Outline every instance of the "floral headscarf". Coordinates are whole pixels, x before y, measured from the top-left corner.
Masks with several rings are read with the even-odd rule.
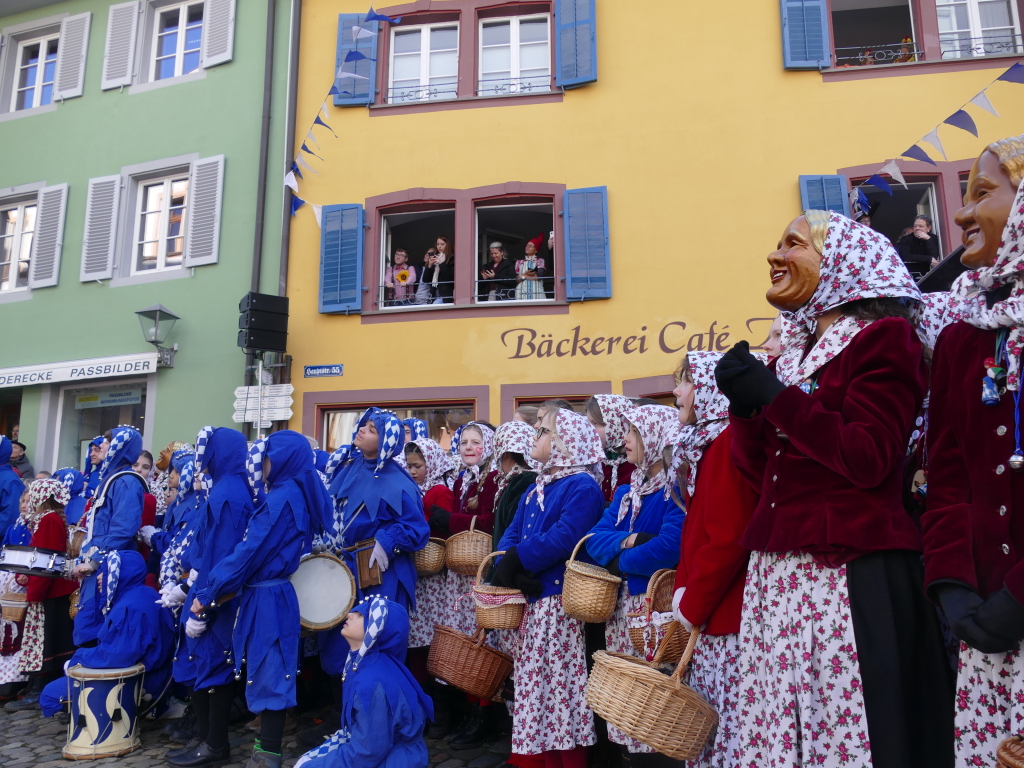
[[[482,436],[482,448],[479,461],[474,465],[462,464],[465,468],[461,490],[461,497],[465,498],[470,487],[479,483],[485,472],[490,472],[490,459],[494,455],[495,437],[495,431],[486,425],[471,421],[460,430],[460,447],[461,445],[461,436],[466,428],[473,427],[479,430]]]
[[[538,474],[534,487],[528,494],[536,493],[539,506],[544,510],[544,490],[546,486],[562,478],[579,473],[589,473],[599,484],[603,478],[602,464],[604,457],[600,437],[595,429],[584,416],[568,409],[558,409],[555,419],[555,429],[552,436],[550,456]]]
[[[1009,331],[1006,341],[1007,359],[1006,389],[1016,391],[1020,388],[1021,354],[1024,349],[1024,259],[1024,180],[1019,187],[1003,232],[998,254],[992,266],[966,272],[955,282],[952,291],[963,307],[963,320],[974,327],[992,330],[1008,327]],[[1009,297],[996,303],[989,309],[983,292],[1005,285],[1013,285]]]
[[[532,468],[538,469],[540,465],[530,457],[534,440],[536,435],[535,429],[525,422],[517,421],[512,421],[501,424],[496,430],[494,438],[494,452],[496,468],[498,472],[497,490],[495,496],[495,507],[503,492],[513,478],[527,470],[518,462],[507,472],[502,471],[501,458],[506,453],[513,453],[522,455]]]
[[[33,508],[37,508],[47,500],[51,498],[61,505],[66,506],[70,500],[70,493],[65,483],[58,479],[47,478],[33,481],[30,486],[30,502]]]
[[[605,464],[614,467],[626,462],[624,450],[625,439],[630,427],[624,416],[634,408],[632,401],[626,396],[613,394],[596,394],[593,399],[598,403],[605,426],[605,434],[607,446]]]
[[[919,338],[929,354],[934,348],[939,335],[944,328],[961,319],[964,308],[961,300],[950,292],[934,292],[923,294],[921,302],[915,314],[915,324]]]
[[[689,369],[694,385],[694,412],[697,420],[694,425],[683,427],[678,434],[672,465],[666,469],[673,478],[685,462],[687,466],[686,484],[689,495],[694,493],[698,466],[704,451],[729,425],[729,401],[717,386],[714,370],[723,353],[696,351],[687,353]],[[669,483],[666,488],[666,498],[671,490]]]
[[[805,356],[804,352],[814,337],[818,317],[847,303],[866,298],[905,298],[920,302],[921,293],[891,243],[878,232],[837,213],[831,213],[829,225],[821,259],[819,280],[812,298],[797,310],[781,312],[783,329],[783,352],[778,360],[776,375],[786,385],[800,384],[826,363],[837,356],[870,321],[860,320],[845,315],[831,325]]]
[[[625,414],[626,420],[637,429],[643,445],[643,460],[632,473],[629,489],[622,499],[618,510],[616,524],[620,524],[632,508],[628,530],[633,531],[633,525],[641,509],[642,497],[663,489],[669,481],[669,475],[663,470],[658,472],[652,477],[648,477],[649,469],[662,459],[665,448],[674,444],[677,440],[681,428],[677,409],[661,405],[646,405],[633,408]]]
[[[426,468],[424,482],[419,484],[420,492],[425,493],[436,485],[447,485],[446,475],[454,469],[454,463],[448,453],[435,441],[428,437],[414,438],[409,444],[416,446],[423,457]]]

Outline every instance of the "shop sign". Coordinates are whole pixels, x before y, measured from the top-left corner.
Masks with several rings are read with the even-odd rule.
[[[77,395],[75,399],[75,409],[83,409],[102,407],[111,407],[142,403],[142,388],[132,388],[130,389]]]
[[[135,374],[147,374],[156,372],[158,355],[155,351],[137,354],[106,357],[0,369],[0,388],[43,384],[104,378]]]

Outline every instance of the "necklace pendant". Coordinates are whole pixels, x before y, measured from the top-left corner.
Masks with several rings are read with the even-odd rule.
[[[1011,469],[1016,472],[1019,472],[1024,469],[1024,455],[1015,452],[1009,459],[1008,462]]]

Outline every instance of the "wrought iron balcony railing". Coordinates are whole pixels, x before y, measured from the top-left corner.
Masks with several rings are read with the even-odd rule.
[[[912,42],[898,42],[854,47],[842,47],[836,48],[833,56],[834,60],[834,66],[838,68],[907,63],[923,60],[923,52]]]
[[[478,81],[477,95],[482,96],[495,96],[528,93],[548,92],[552,90],[550,75],[514,78],[482,79]]]

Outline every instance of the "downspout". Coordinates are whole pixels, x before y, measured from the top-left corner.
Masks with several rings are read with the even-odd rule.
[[[274,55],[276,20],[276,8],[277,0],[267,0],[267,12],[265,54],[263,107],[261,118],[261,128],[255,221],[254,243],[251,284],[251,291],[258,292],[260,288],[260,283],[262,264],[268,161],[270,137],[274,64]]]
[[[291,0],[291,14],[287,92],[285,150],[283,176],[290,170],[295,141],[295,127],[298,78],[301,13],[302,0]],[[278,295],[282,296],[286,295],[289,255],[292,192],[290,188],[285,187],[283,196],[280,258],[279,265]]]

